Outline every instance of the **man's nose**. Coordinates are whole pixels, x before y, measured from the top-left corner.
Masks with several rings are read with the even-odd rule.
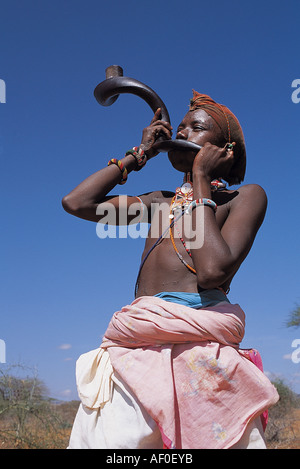
[[[188,130],[186,129],[182,129],[177,133],[176,138],[178,139],[182,139],[187,140],[188,138]]]

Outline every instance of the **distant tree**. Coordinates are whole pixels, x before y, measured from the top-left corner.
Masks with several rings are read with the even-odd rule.
[[[17,375],[28,372],[24,367],[18,365],[6,369],[0,369],[0,434],[1,444],[15,448],[54,448],[59,443],[60,433],[62,427],[62,423],[59,419],[51,400],[47,395],[47,389],[42,381],[38,379],[36,371],[31,371],[31,376],[27,374],[24,378]]]
[[[300,307],[298,304],[295,309],[291,312],[287,322],[286,323],[286,327],[299,327],[300,325]]]

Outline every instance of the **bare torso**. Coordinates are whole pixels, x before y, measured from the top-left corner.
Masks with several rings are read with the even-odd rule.
[[[136,296],[153,295],[163,291],[176,292],[197,292],[199,288],[196,275],[181,262],[174,249],[168,231],[165,237],[158,243],[146,259],[139,276]],[[238,196],[238,191],[225,190],[225,191],[214,193],[212,198],[217,203],[218,207],[216,214],[216,220],[220,231],[229,213],[231,204],[231,200]],[[158,239],[157,234],[162,232],[162,223],[157,227],[158,220],[154,215],[152,223],[142,256],[142,260]],[[174,241],[178,251],[185,261],[194,269],[193,261],[178,236],[174,236]],[[160,193],[155,193],[153,199],[153,203],[158,204],[162,203],[170,205],[172,200],[172,194],[164,194]],[[226,292],[229,288],[233,276],[225,282],[227,283],[219,286]],[[168,218],[165,222],[167,226],[170,222]],[[153,232],[157,236],[151,236]]]

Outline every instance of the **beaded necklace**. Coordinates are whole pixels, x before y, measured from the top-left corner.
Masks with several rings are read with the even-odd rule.
[[[173,247],[179,258],[182,262],[191,272],[196,273],[195,269],[192,268],[182,257],[178,251],[175,244],[172,232],[172,228],[180,218],[184,215],[184,211],[186,207],[193,199],[193,190],[192,183],[190,180],[189,172],[186,177],[186,180],[181,187],[176,189],[175,194],[172,200],[170,207],[170,225],[162,234],[148,251],[142,260],[139,269],[135,286],[135,296],[136,296],[139,284],[139,280],[140,274],[146,260],[150,254],[159,243],[163,239],[167,233],[169,231]],[[226,184],[220,180],[216,179],[211,182],[211,190],[214,192],[218,190],[222,190],[226,188]],[[190,256],[191,258],[191,253],[187,248],[184,239],[180,237],[182,243]],[[175,210],[177,206],[177,208],[181,207],[180,213],[175,218]]]
[[[171,205],[171,209],[169,217],[170,219],[174,218],[174,212],[180,208],[183,210],[185,210],[193,200],[193,187],[192,182],[188,179],[182,186],[176,189],[175,194],[172,200]],[[218,190],[222,190],[226,188],[226,184],[220,180],[216,179],[211,182],[211,190],[214,192]]]
[[[183,237],[180,233],[177,226],[176,222],[179,218],[178,215],[175,219],[175,212],[181,211],[181,216],[183,216],[185,210],[193,200],[193,187],[192,183],[189,178],[189,175],[187,175],[187,180],[181,187],[176,189],[175,194],[172,200],[170,207],[170,213],[169,218],[174,222],[170,224],[169,229],[169,233],[173,248],[176,254],[179,259],[192,273],[196,274],[196,270],[185,261],[183,257],[179,252],[176,246],[174,238],[172,231],[172,227],[175,226],[179,238],[189,256],[192,257],[191,251],[187,247]],[[222,190],[226,188],[226,184],[220,180],[216,179],[211,182],[211,190],[214,192],[218,190]]]
[[[175,195],[172,200],[170,208],[171,208],[169,217],[170,219],[174,218],[174,212],[179,209],[184,210],[193,200],[193,188],[192,183],[189,181],[184,183],[181,187],[177,188],[175,192]]]

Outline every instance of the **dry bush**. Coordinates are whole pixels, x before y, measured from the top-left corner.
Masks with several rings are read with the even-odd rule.
[[[269,410],[269,418],[265,436],[266,436],[267,444],[269,448],[282,448],[287,446],[285,445],[298,445],[300,435],[298,430],[300,429],[299,415],[300,399],[281,379],[276,379],[273,383],[277,390],[280,397],[278,403]]]
[[[64,404],[56,405],[47,395],[47,390],[44,385],[37,377],[36,373],[31,372],[32,375],[24,374],[24,367],[14,366],[6,370],[0,369],[0,448],[31,449],[52,449],[67,448],[69,437],[75,412],[75,409],[78,405],[72,407],[72,411],[66,406],[69,411],[69,416],[67,411],[63,412],[61,406]]]

